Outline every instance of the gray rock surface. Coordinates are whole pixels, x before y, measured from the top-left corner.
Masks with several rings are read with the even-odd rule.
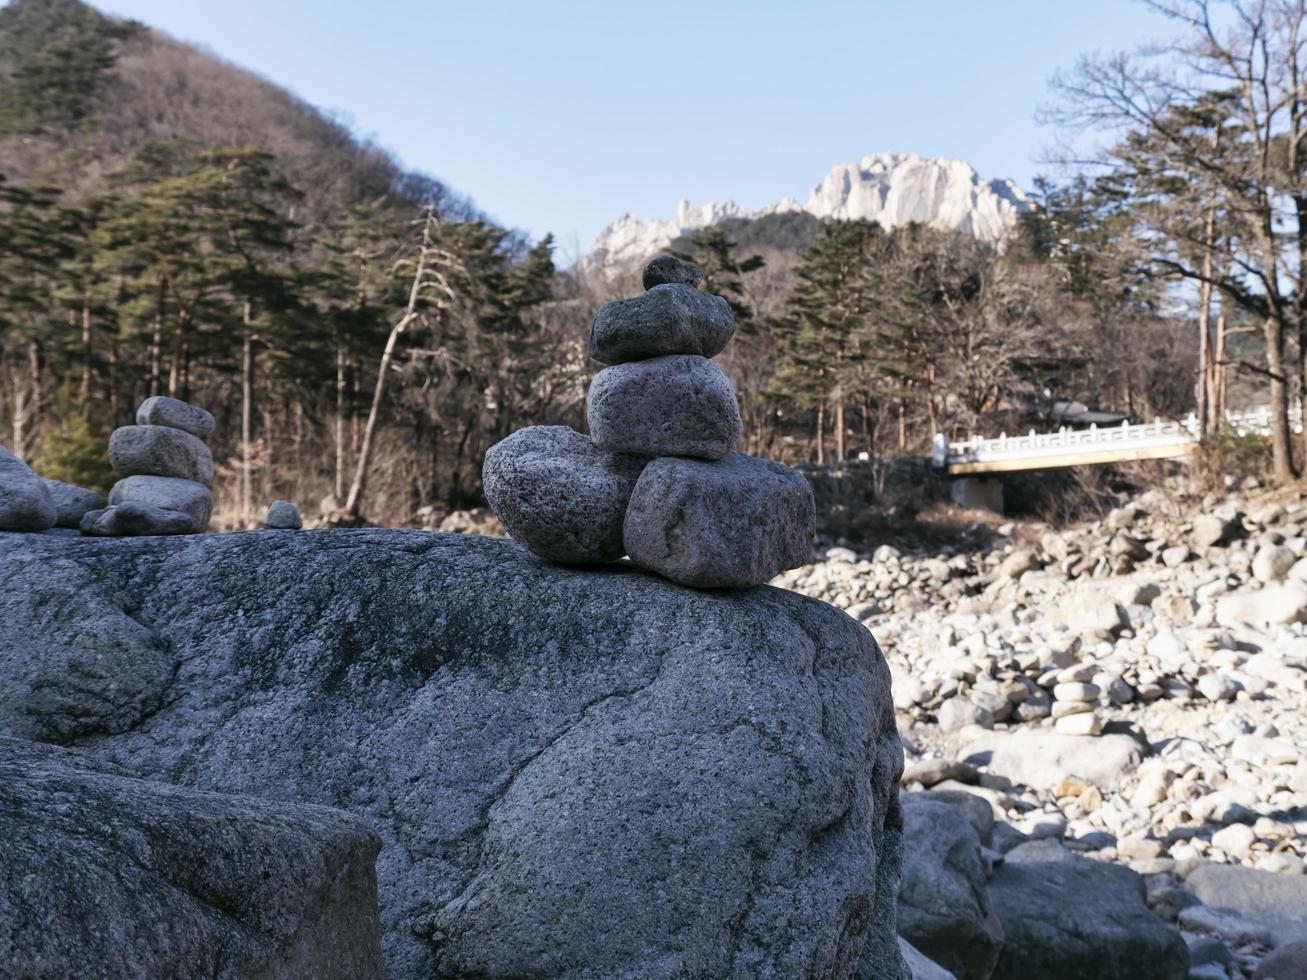
[[[1103,790],[1114,788],[1122,778],[1137,768],[1143,754],[1141,746],[1131,736],[1114,734],[1097,737],[1064,734],[1043,729],[1020,729],[1010,733],[994,733],[975,740],[967,746],[964,760],[976,764],[987,764],[988,770],[1030,787],[1048,790],[1056,787],[1069,775]]]
[[[1105,980],[1128,977],[1132,980],[1182,980],[1188,972],[1189,954],[1180,932],[1154,915],[1146,906],[1144,880],[1130,869],[1066,854],[1055,860],[1013,860],[1011,854],[990,878],[989,895],[1006,934],[994,975],[1005,980]]]
[[[722,351],[734,333],[735,319],[729,304],[723,297],[700,291],[689,285],[670,283],[654,286],[640,296],[610,302],[600,307],[592,323],[589,338],[589,356],[602,363],[612,365],[665,355],[692,354],[710,358]]]
[[[74,528],[78,528],[84,514],[92,510],[102,509],[107,505],[104,496],[97,492],[56,480],[46,479],[44,482],[49,492],[56,511],[56,526]]]
[[[489,505],[514,539],[547,560],[565,563],[607,562],[626,554],[622,539],[623,520],[633,488],[647,460],[641,457],[610,453],[595,446],[587,437],[565,426],[539,426],[521,429],[490,448],[483,464],[483,484]]]
[[[125,501],[104,509],[88,511],[83,516],[79,526],[82,534],[101,537],[173,535],[194,533],[194,522],[190,515],[135,501]]]
[[[728,378],[717,366],[700,356],[675,355],[621,364],[601,370],[593,379],[589,391],[587,417],[591,437],[597,446],[611,452],[655,456],[675,455],[717,460],[731,454],[740,440],[742,425],[735,393]]]
[[[688,590],[620,565],[580,572],[541,564],[510,541],[417,531],[358,529],[282,535],[253,532],[146,540],[0,536],[0,727],[60,736],[133,773],[201,789],[341,807],[363,818],[384,840],[377,862],[388,976],[750,977],[848,977],[862,955],[887,979],[903,975],[893,920],[902,835],[896,787],[903,766],[884,659],[867,629],[832,607],[776,589],[719,594]],[[121,668],[130,668],[138,695],[127,704]],[[42,687],[53,676],[64,684],[57,705]],[[163,668],[145,677],[138,659]],[[99,719],[122,701],[111,725]]]
[[[1261,962],[1253,976],[1253,980],[1307,980],[1307,940],[1300,940],[1279,947]]]
[[[674,256],[665,254],[657,257],[647,264],[642,274],[642,285],[647,290],[662,284],[677,283],[686,285],[693,288],[698,286],[703,277],[702,271],[697,267]]]
[[[3,446],[0,446],[0,531],[39,532],[54,526],[57,514],[53,500],[45,483],[31,469],[28,465]]]
[[[149,475],[178,478],[210,485],[213,478],[213,462],[210,450],[198,437],[179,429],[156,425],[121,426],[111,434],[109,442],[109,461],[115,473],[121,477],[136,475]]]
[[[1307,939],[1307,876],[1299,874],[1286,874],[1239,866],[1208,864],[1195,869],[1185,880],[1185,886],[1210,908],[1252,921],[1269,928],[1275,946]]]
[[[108,502],[111,506],[132,501],[164,509],[188,514],[192,519],[196,533],[207,529],[213,506],[212,492],[202,484],[177,478],[141,475],[121,479],[111,488]]]
[[[270,504],[262,525],[270,529],[298,530],[304,526],[298,509],[291,501],[279,499],[274,501]]]
[[[326,980],[365,980],[383,977],[374,861],[380,841],[364,822],[339,811],[202,792],[127,777],[76,752],[0,737],[0,836],[5,842],[0,869],[0,974],[6,977],[155,977],[322,978]]]
[[[900,937],[900,949],[912,980],[956,980],[955,975],[932,961],[914,947],[906,940]],[[873,974],[860,972],[858,976],[860,980],[878,980]]]
[[[678,583],[705,588],[750,586],[765,583],[782,571],[810,560],[815,532],[815,506],[810,486],[800,473],[777,463],[736,453],[718,463],[673,457],[655,459],[646,466],[631,497],[624,524],[624,545],[632,560]]]
[[[981,855],[981,842],[966,814],[945,802],[917,799],[910,793],[902,797],[904,816],[904,848],[903,877],[898,896],[898,932],[926,956],[962,980],[989,980],[1004,939],[1003,928],[991,905],[986,887],[986,867]]]
[[[1203,548],[1228,545],[1241,531],[1242,526],[1238,518],[1229,518],[1214,514],[1202,514],[1194,518],[1192,525],[1193,541],[1196,547]]]
[[[209,435],[215,427],[214,417],[207,411],[199,407],[178,399],[165,396],[153,396],[146,399],[139,408],[136,415],[137,425],[147,426],[151,425],[166,426],[182,430],[202,439]]]

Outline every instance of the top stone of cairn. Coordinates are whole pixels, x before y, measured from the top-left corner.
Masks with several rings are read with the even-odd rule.
[[[215,429],[215,420],[211,413],[199,407],[178,399],[165,396],[153,396],[146,399],[137,410],[136,421],[138,425],[163,426],[182,430],[202,439]]]
[[[672,255],[662,255],[651,261],[644,269],[642,279],[643,287],[647,290],[661,284],[683,284],[695,289],[703,279],[702,271],[697,267]]]
[[[589,340],[589,356],[604,364],[613,365],[668,355],[697,355],[710,358],[721,352],[734,334],[735,320],[730,305],[723,297],[700,291],[685,283],[668,282],[654,285],[644,295],[608,303],[600,307],[592,324]]]

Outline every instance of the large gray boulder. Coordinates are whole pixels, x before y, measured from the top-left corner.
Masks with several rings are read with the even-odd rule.
[[[56,977],[218,977],[359,980],[383,977],[374,859],[380,842],[363,821],[336,810],[222,795],[131,778],[76,752],[0,737],[0,837],[5,843],[0,868],[0,976],[15,978]]]
[[[121,426],[110,435],[108,453],[111,467],[118,476],[145,475],[177,478],[201,483],[207,486],[212,483],[214,470],[211,451],[199,438],[181,429],[157,425]]]
[[[542,564],[509,541],[415,531],[356,529],[277,535],[258,532],[152,539],[79,539],[31,535],[0,537],[0,730],[72,744],[137,774],[200,789],[340,807],[364,819],[384,840],[377,867],[388,977],[849,977],[862,956],[874,961],[882,979],[902,976],[894,911],[902,842],[896,783],[903,768],[885,661],[868,630],[831,606],[776,589],[717,594],[685,589],[629,567],[576,571]]]
[[[1122,778],[1137,768],[1145,751],[1130,735],[1116,734],[1100,736],[1069,735],[1044,729],[1026,728],[1011,732],[996,732],[982,736],[967,745],[962,757],[969,763],[986,766],[988,771],[1033,788],[1046,791],[1054,789],[1068,776],[1076,777],[1102,790],[1118,788]]]
[[[611,452],[655,456],[686,456],[717,461],[733,452],[742,435],[742,424],[735,392],[723,371],[701,356],[677,355],[616,365],[599,372],[590,384],[587,413],[590,434],[596,445]]]
[[[1274,872],[1242,866],[1208,864],[1195,869],[1186,879],[1186,887],[1209,907],[1265,926],[1271,931],[1273,943],[1277,946],[1291,942],[1307,940],[1307,876]]]
[[[1087,859],[1055,847],[1015,849],[989,879],[989,895],[1006,935],[993,976],[1009,980],[1183,980],[1189,969],[1189,953],[1180,932],[1153,914],[1146,905],[1144,879],[1128,868]]]
[[[986,884],[987,867],[981,853],[981,841],[965,813],[947,803],[906,794],[902,798],[904,813],[904,851],[903,878],[898,897],[898,932],[924,954],[962,980],[989,980],[1004,940],[1003,928],[991,905]]]
[[[686,283],[655,284],[645,293],[636,297],[614,301],[600,307],[593,321],[589,336],[589,355],[600,363],[611,365],[664,355],[693,354],[711,358],[723,350],[734,332],[735,320],[730,305],[723,297],[699,291]]]
[[[535,426],[519,430],[486,451],[483,467],[483,487],[492,510],[515,539],[545,559],[563,563],[607,562],[626,554],[622,539],[623,518],[634,486],[647,460],[642,457],[610,453],[597,447],[585,436],[565,426]]]
[[[765,583],[781,572],[810,560],[815,536],[815,503],[809,483],[800,473],[778,463],[736,453],[723,460],[712,462],[668,456],[651,461],[636,483],[625,518],[623,535],[626,551],[635,562],[676,582],[702,588],[742,587]]]
[[[0,445],[0,531],[37,532],[49,529],[55,525],[57,514],[56,508],[48,488],[26,463],[4,447]]]
[[[56,526],[74,528],[79,526],[83,516],[90,511],[104,508],[107,504],[104,496],[97,492],[57,480],[47,479],[44,482],[49,492],[56,511]]]
[[[202,408],[181,400],[166,396],[153,396],[146,399],[139,407],[136,416],[137,424],[143,426],[166,426],[182,430],[202,439],[209,435],[215,428],[215,420],[211,413]]]
[[[133,475],[120,480],[111,488],[108,501],[111,506],[130,501],[149,505],[165,510],[181,512],[190,516],[194,524],[194,531],[201,532],[207,528],[213,508],[213,494],[207,487],[197,482],[177,478],[147,475]]]

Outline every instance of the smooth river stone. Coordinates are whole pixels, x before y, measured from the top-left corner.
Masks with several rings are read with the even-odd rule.
[[[727,376],[720,369],[701,356],[676,355],[622,364],[598,372],[590,385],[587,415],[591,439],[604,450],[651,456],[685,456],[711,460],[722,459],[735,449],[743,430],[735,393]]]
[[[646,291],[662,284],[683,284],[695,289],[703,279],[703,273],[698,267],[669,254],[664,254],[652,260],[645,268],[642,275],[642,284]]]
[[[133,475],[150,475],[186,479],[209,485],[213,478],[213,462],[210,450],[199,438],[183,430],[159,425],[121,426],[111,434],[109,444],[109,459],[114,472],[121,477]]]
[[[82,534],[90,536],[133,536],[189,534],[194,532],[194,521],[187,514],[133,501],[128,501],[100,510],[87,511],[83,516],[80,525]]]
[[[26,463],[4,447],[0,445],[0,531],[35,532],[47,530],[55,525],[57,514],[56,507],[46,484]]]
[[[203,485],[192,481],[175,478],[146,475],[134,475],[118,481],[110,490],[109,501],[110,506],[132,501],[147,504],[162,509],[184,513],[192,517],[194,532],[202,532],[207,528],[213,507],[213,497],[211,491]]]
[[[801,473],[775,462],[735,453],[716,463],[673,457],[654,459],[644,470],[631,497],[624,525],[624,543],[631,560],[683,585],[707,588],[752,586],[765,583],[781,572],[810,561],[815,533],[815,504],[811,488]]]
[[[483,469],[484,490],[490,506],[514,539],[544,559],[561,563],[605,562],[620,558],[625,552],[622,539],[623,521],[630,496],[646,460],[641,457],[610,453],[596,446],[586,436],[562,425],[523,428],[490,448],[485,457]]]
[[[600,307],[593,321],[589,337],[589,353],[594,360],[610,365],[670,354],[695,354],[710,358],[723,350],[735,330],[735,319],[729,304],[723,297],[697,290],[685,284],[670,283],[655,286],[640,296],[608,303]]]
[[[152,396],[144,401],[137,411],[136,420],[138,425],[159,425],[180,429],[198,437],[203,438],[211,433],[215,426],[215,420],[211,413],[199,407],[178,399],[165,396]]]

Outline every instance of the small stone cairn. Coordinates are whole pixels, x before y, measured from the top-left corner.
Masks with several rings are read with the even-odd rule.
[[[204,532],[208,525],[214,501],[209,488],[214,474],[212,454],[203,439],[212,432],[216,421],[206,410],[174,398],[156,396],[146,399],[136,413],[137,425],[120,427],[112,433],[109,443],[109,461],[119,480],[111,489],[107,508],[87,511],[79,523],[82,534],[97,536],[184,534]]]
[[[606,304],[597,312],[589,336],[589,356],[606,366],[591,382],[588,400],[589,438],[563,425],[522,428],[487,451],[482,476],[488,503],[513,537],[542,558],[559,563],[608,562],[626,555],[636,564],[681,584],[704,588],[746,587],[763,583],[810,558],[815,532],[815,504],[807,480],[789,467],[735,452],[743,427],[730,379],[709,360],[724,349],[736,327],[733,313],[725,298],[698,290],[700,270],[671,256],[660,256],[643,271],[644,295]]]

